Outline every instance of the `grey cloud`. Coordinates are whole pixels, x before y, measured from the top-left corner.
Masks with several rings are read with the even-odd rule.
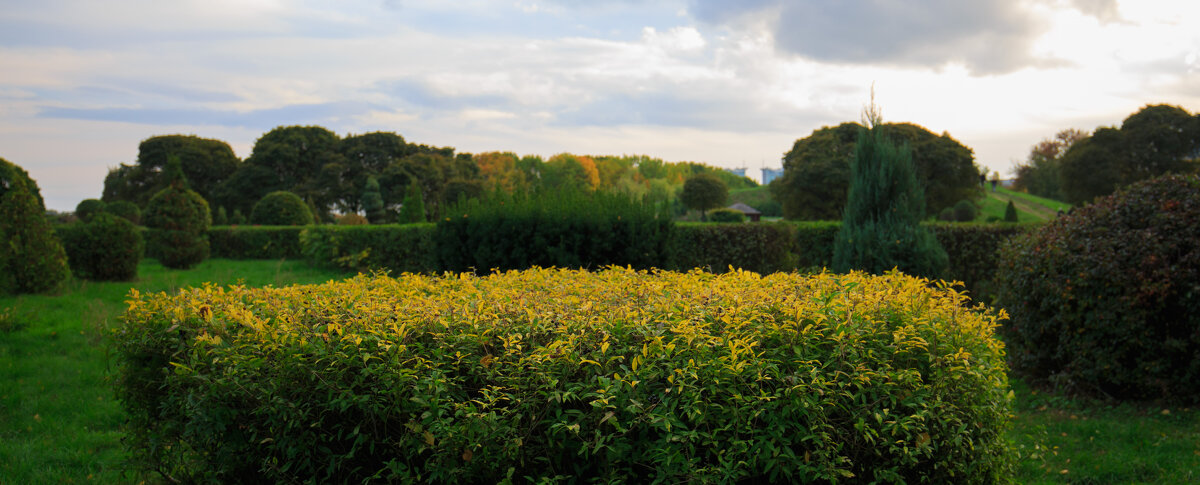
[[[96,121],[102,121],[157,125],[202,125],[267,129],[281,125],[330,124],[353,116],[364,115],[372,111],[389,109],[375,104],[354,102],[336,102],[317,104],[294,105],[277,108],[241,112],[229,110],[200,109],[124,108],[94,108],[42,107],[37,117]]]
[[[386,94],[405,104],[417,107],[435,110],[457,110],[467,108],[503,109],[510,107],[514,104],[512,100],[503,96],[485,95],[453,95],[440,92],[433,86],[426,82],[410,79],[403,79],[380,83],[377,87],[378,91]]]
[[[1030,65],[1044,64],[1048,60],[1035,58],[1031,52],[1032,42],[1046,26],[1020,3],[1006,0],[989,0],[965,2],[960,0],[925,0],[902,2],[891,0],[812,0],[800,2],[777,0],[756,0],[749,4],[735,4],[719,0],[693,0],[693,10],[698,18],[715,23],[737,23],[749,18],[764,22],[772,30],[777,48],[781,51],[820,61],[857,64],[878,63],[894,65],[938,68],[952,62],[963,63],[973,74],[991,74],[1009,72]]]

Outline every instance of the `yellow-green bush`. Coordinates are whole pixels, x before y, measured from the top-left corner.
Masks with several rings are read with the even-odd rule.
[[[583,482],[988,483],[1005,481],[1010,459],[1003,435],[1010,410],[1002,344],[992,334],[1002,314],[965,307],[962,295],[905,275],[833,275],[641,272],[613,267],[599,272],[535,269],[486,276],[366,276],[322,285],[259,289],[206,287],[169,295],[132,293],[123,326],[117,331],[118,393],[130,417],[127,442],[142,471],[164,473],[180,481],[275,483],[410,483]]]

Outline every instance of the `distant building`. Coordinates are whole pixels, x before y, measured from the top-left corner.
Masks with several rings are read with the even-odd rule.
[[[763,180],[761,184],[766,185],[775,179],[783,175],[784,171],[783,168],[776,169],[766,168],[762,168],[762,176]]]
[[[725,170],[736,175],[744,177],[746,176],[745,174],[746,168],[739,168],[735,169],[731,168],[725,168]]]

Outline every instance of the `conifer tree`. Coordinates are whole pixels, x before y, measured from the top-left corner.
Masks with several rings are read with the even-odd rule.
[[[1005,211],[1004,222],[1018,222],[1018,213],[1012,200],[1009,200]]]
[[[872,103],[864,112],[865,128],[859,131],[855,157],[851,165],[851,183],[841,229],[835,239],[833,267],[835,271],[863,270],[875,274],[882,274],[895,268],[912,275],[937,278],[948,264],[948,257],[932,233],[919,225],[925,214],[923,191],[917,181],[910,150],[907,145],[897,147],[881,130],[882,120],[872,92]]]
[[[415,178],[410,184],[407,190],[401,209],[400,218],[399,222],[403,223],[426,222],[424,206],[420,187]]]
[[[367,180],[361,200],[362,206],[369,222],[373,224],[380,224],[385,222],[386,214],[385,208],[378,181],[375,176],[369,176]],[[408,204],[406,199],[405,204]]]
[[[207,258],[210,250],[206,234],[212,220],[208,204],[198,193],[189,189],[178,158],[171,155],[164,174],[169,181],[169,185],[157,193],[147,204],[144,221],[148,229],[147,249],[151,256],[157,257],[164,266],[177,269],[187,269]]]
[[[59,289],[70,276],[66,253],[56,234],[45,217],[45,211],[35,182],[19,167],[0,158],[0,295],[7,294],[54,292]]]

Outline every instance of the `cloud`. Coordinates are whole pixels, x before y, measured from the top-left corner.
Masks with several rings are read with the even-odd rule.
[[[940,68],[948,64],[960,64],[976,75],[1008,73],[1031,65],[1042,65],[1051,60],[1037,58],[1031,50],[1034,40],[1049,27],[1025,3],[1006,0],[987,0],[967,2],[959,0],[917,0],[906,2],[887,0],[812,0],[801,2],[786,2],[782,0],[757,0],[747,3],[726,2],[722,0],[693,0],[693,14],[704,21],[744,28],[765,28],[771,33],[778,51],[822,62],[858,64],[879,64],[906,67]]]
[[[44,107],[38,112],[37,118],[49,118],[141,124],[158,126],[167,125],[240,127],[267,129],[282,125],[337,124],[361,117],[366,117],[377,111],[388,111],[388,107],[362,102],[332,102],[328,103],[291,105],[282,107],[241,112],[230,110],[195,108],[138,108],[116,107],[96,108]]]

